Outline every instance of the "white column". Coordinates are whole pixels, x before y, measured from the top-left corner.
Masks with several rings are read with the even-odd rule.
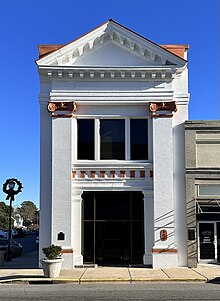
[[[143,192],[144,196],[144,238],[145,242],[144,243],[145,253],[143,259],[144,264],[147,265],[151,265],[152,267],[153,260],[152,255],[152,251],[154,244],[154,211],[153,196],[151,192],[151,191],[147,192]]]
[[[174,195],[173,178],[174,174],[173,159],[173,141],[172,118],[153,118],[153,160],[154,182],[154,224],[155,238],[153,250],[153,268],[162,268],[177,267],[178,265],[177,249],[175,245],[174,236]],[[161,230],[165,230],[167,233],[167,239],[163,241],[160,236]]]
[[[186,207],[185,184],[185,131],[184,122],[188,116],[188,105],[178,105],[178,110],[174,116],[174,120],[175,124],[173,128],[174,132],[174,172],[175,176],[174,179],[175,211],[175,240],[178,250],[178,262],[179,266],[187,266],[187,235],[186,212]]]
[[[51,155],[52,145],[51,129],[52,127],[51,114],[47,110],[47,97],[44,101],[40,103],[40,230],[39,253],[39,258],[45,257],[42,252],[42,248],[50,245],[52,237],[52,221],[51,223],[52,215],[52,178],[51,165],[52,159]]]
[[[94,135],[95,139],[95,158],[96,162],[98,160],[100,160],[100,121],[97,117],[95,120],[94,118],[95,126],[95,131]]]
[[[72,147],[71,145],[72,149],[72,162],[75,162],[77,160],[78,144],[78,137],[77,137],[78,135],[77,120],[78,119],[74,118],[72,120]]]
[[[71,195],[72,175],[71,177],[72,171],[72,118],[53,117],[52,122],[52,242],[55,244],[61,245],[65,252],[64,257],[64,262],[62,268],[69,268],[73,267],[72,233],[71,234],[72,224]],[[58,233],[64,232],[64,240],[58,240]]]
[[[130,160],[130,118],[125,118],[125,160]]]
[[[73,252],[74,258],[74,263],[73,261],[74,266],[81,265],[83,265],[82,246],[82,193],[84,192],[73,187],[72,200],[72,225],[73,229],[72,236],[73,249],[74,253]]]

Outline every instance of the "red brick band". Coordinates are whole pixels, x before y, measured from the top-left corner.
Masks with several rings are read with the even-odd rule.
[[[73,253],[73,249],[62,249],[61,252],[63,254],[69,254]]]
[[[152,252],[155,253],[177,253],[177,249],[153,249]]]

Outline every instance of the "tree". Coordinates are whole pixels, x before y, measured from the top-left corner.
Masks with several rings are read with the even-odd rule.
[[[10,210],[9,206],[4,203],[6,202],[1,201],[0,204],[0,229],[8,229],[9,225],[8,222],[9,224],[9,210]]]
[[[20,214],[24,221],[24,226],[28,226],[28,227],[32,225],[37,224],[38,216],[38,209],[35,204],[31,201],[24,201],[19,208],[16,209],[16,212]]]

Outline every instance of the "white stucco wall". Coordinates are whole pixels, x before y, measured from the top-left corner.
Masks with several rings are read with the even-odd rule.
[[[83,264],[82,245],[82,203],[81,196],[84,191],[142,191],[144,198],[145,251],[142,262],[156,268],[186,266],[186,228],[184,182],[184,136],[183,123],[188,117],[188,72],[180,59],[145,41],[140,40],[140,44],[145,43],[150,50],[146,51],[141,48],[127,45],[109,41],[87,51],[88,44],[78,57],[69,59],[72,65],[68,66],[66,62],[68,56],[63,49],[47,58],[39,62],[41,85],[40,96],[41,116],[41,208],[40,249],[50,243],[61,244],[65,251],[63,268],[72,268],[76,265]],[[148,160],[141,162],[133,162],[129,160],[113,160],[103,161],[99,160],[99,140],[95,139],[95,160],[91,161],[77,160],[77,120],[79,118],[94,118],[96,131],[98,134],[99,118],[121,118],[125,119],[127,135],[126,140],[126,158],[129,158],[129,121],[131,117],[148,118],[149,152]],[[62,102],[74,101],[77,108],[72,117],[53,117],[47,110],[47,104],[49,100],[55,102]],[[149,110],[149,102],[170,102],[177,101],[177,112],[173,113],[173,117],[159,116],[152,119]],[[95,170],[98,174],[102,169],[106,170],[106,179],[86,177],[80,180],[80,171],[85,170],[89,176],[91,170]],[[113,168],[119,176],[121,169],[125,170],[126,174],[125,178],[117,177],[111,180],[110,172]],[[164,65],[167,58],[163,59],[163,55],[173,59],[179,67],[172,66],[168,67]],[[160,229],[167,229],[168,237],[167,241],[160,241]],[[57,235],[60,231],[65,234],[65,241],[57,240]],[[135,180],[130,178],[130,170],[136,170]],[[139,177],[141,169],[147,175],[143,178]],[[72,169],[76,172],[78,178],[72,178]],[[66,49],[68,53],[73,46],[69,45]],[[94,70],[85,66],[94,66]],[[135,42],[141,38],[135,37]],[[122,70],[124,65],[127,70]],[[80,41],[74,42],[79,45]]]

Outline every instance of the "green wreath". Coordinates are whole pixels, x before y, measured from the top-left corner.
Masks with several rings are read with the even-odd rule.
[[[7,194],[6,200],[12,199],[10,200],[14,201],[14,195],[16,195],[21,192],[23,187],[21,182],[18,180],[14,178],[10,179],[7,179],[5,183],[3,185],[3,192]],[[10,181],[12,181],[16,183],[18,187],[15,191],[13,188],[11,188],[7,189],[7,185],[8,186]]]

